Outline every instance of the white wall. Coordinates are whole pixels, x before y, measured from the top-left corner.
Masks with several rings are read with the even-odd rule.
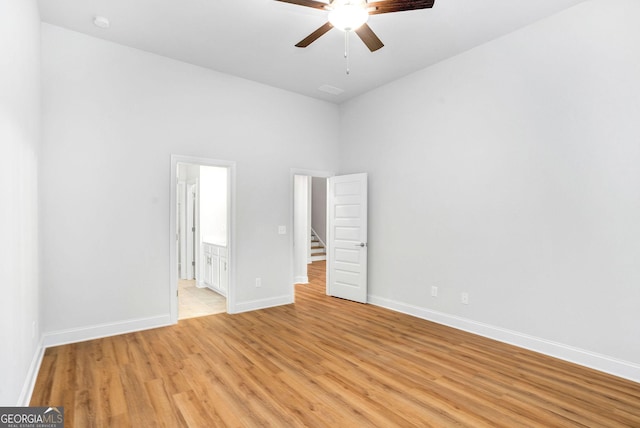
[[[326,188],[327,178],[313,177],[312,180],[312,194],[311,198],[312,212],[312,226],[315,231],[323,242],[326,243],[326,222],[327,186]]]
[[[49,25],[43,25],[44,123],[43,166],[43,244],[46,257],[43,264],[44,299],[48,302],[44,312],[45,324],[50,335],[75,339],[91,332],[80,332],[66,336],[61,331],[119,322],[169,319],[169,276],[170,154],[236,161],[236,186],[237,311],[291,301],[291,236],[278,234],[278,225],[290,224],[290,168],[335,169],[338,137],[338,108],[334,105],[104,41]],[[262,288],[255,288],[255,277],[262,277]]]
[[[201,241],[227,247],[227,231],[228,218],[227,214],[228,206],[228,169],[223,167],[200,166],[199,196],[200,202],[200,218],[199,222]]]
[[[0,296],[0,406],[23,404],[30,391],[23,390],[23,385],[36,368],[31,366],[38,348],[39,326],[38,192],[38,160],[40,148],[41,117],[40,92],[40,28],[38,10],[34,0],[0,0]]]
[[[621,361],[627,375],[640,380],[640,46],[640,3],[633,0],[588,1],[560,14],[359,97],[342,106],[342,144],[341,173],[368,171],[370,180],[369,276],[372,301],[467,327],[535,344],[586,361],[592,358],[600,368],[609,369]],[[460,292],[470,293],[470,305],[460,304]],[[439,298],[430,297],[430,288],[439,286]]]

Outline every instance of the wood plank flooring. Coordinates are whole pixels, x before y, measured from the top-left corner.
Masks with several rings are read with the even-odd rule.
[[[311,284],[296,286],[296,304],[236,315],[221,314],[184,320],[174,326],[47,349],[31,402],[35,406],[65,406],[66,427],[212,427],[219,426],[248,427],[412,427],[640,427],[640,384],[632,382],[450,328],[369,305],[364,305],[324,296],[324,262],[316,262],[310,267]]]

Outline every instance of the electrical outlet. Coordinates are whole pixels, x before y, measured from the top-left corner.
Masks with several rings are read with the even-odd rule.
[[[255,283],[256,288],[260,288],[262,284],[261,279],[262,278],[256,278]]]
[[[461,292],[461,303],[467,305],[469,304],[469,295],[467,292],[463,292],[462,294]]]
[[[286,227],[285,225],[282,225],[278,226],[278,234],[283,235],[287,234],[286,233]]]
[[[431,289],[431,296],[433,297],[437,297],[438,295],[438,287],[436,286],[432,286]]]

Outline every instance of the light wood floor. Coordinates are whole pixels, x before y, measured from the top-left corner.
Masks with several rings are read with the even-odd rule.
[[[195,280],[179,280],[178,291],[179,289],[178,300],[179,304],[178,311],[178,317],[180,320],[190,318],[216,314],[226,312],[226,298],[223,296],[207,288],[197,288]]]
[[[296,304],[236,315],[223,314],[185,320],[175,326],[47,349],[31,402],[34,406],[64,405],[68,427],[212,427],[216,426],[333,427],[640,427],[640,385],[558,360],[388,310],[324,296],[324,261],[313,265],[309,276],[316,275],[311,284],[296,286]]]

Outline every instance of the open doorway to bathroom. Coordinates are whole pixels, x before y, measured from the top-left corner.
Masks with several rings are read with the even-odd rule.
[[[227,312],[227,299],[229,288],[230,255],[229,248],[230,211],[229,182],[230,172],[228,167],[186,162],[178,162],[176,166],[176,221],[177,303],[177,319],[184,319]]]

